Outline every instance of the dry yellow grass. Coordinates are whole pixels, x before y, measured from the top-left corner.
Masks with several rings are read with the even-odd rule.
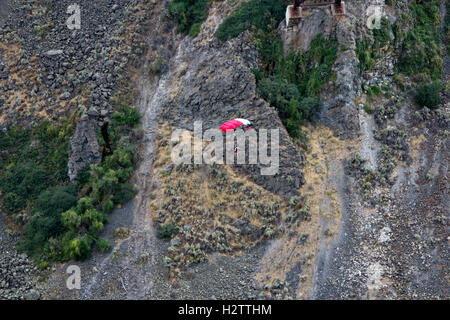
[[[296,293],[298,299],[306,298],[312,288],[314,260],[322,243],[329,246],[338,232],[340,223],[342,206],[337,191],[338,187],[327,179],[327,175],[337,173],[329,171],[329,165],[331,160],[339,163],[348,156],[350,152],[349,148],[356,146],[356,141],[341,140],[333,136],[331,130],[321,125],[314,128],[304,128],[310,138],[309,150],[306,154],[307,163],[303,168],[304,177],[307,183],[300,189],[300,194],[306,197],[306,202],[310,207],[311,220],[300,223],[296,230],[298,236],[291,238],[286,236],[274,242],[261,263],[261,270],[255,277],[261,285],[270,284],[276,279],[285,280],[288,272],[300,262],[302,266],[302,273]],[[308,235],[307,240],[303,242],[298,240],[301,235]],[[331,236],[323,236],[326,228]]]
[[[236,233],[239,233],[238,229],[229,223],[242,218],[245,210],[239,198],[243,194],[239,192],[233,193],[227,192],[228,189],[212,188],[210,184],[215,182],[207,173],[209,167],[205,166],[195,169],[190,173],[179,171],[175,167],[170,175],[163,175],[159,173],[171,163],[170,152],[170,136],[173,129],[165,123],[159,127],[160,136],[156,142],[157,147],[155,152],[156,158],[153,169],[153,175],[160,184],[155,193],[161,197],[154,196],[149,213],[155,222],[158,211],[162,209],[161,202],[172,198],[165,194],[165,190],[174,188],[177,192],[176,197],[181,197],[182,202],[188,209],[184,212],[182,225],[190,224],[195,233],[213,232],[221,226],[231,236],[230,245],[232,249],[228,254],[233,255],[240,254],[243,249],[247,248],[257,240],[252,240],[246,236],[232,236]],[[220,165],[220,171],[227,175],[227,184],[239,183],[241,190],[248,187],[254,192],[260,195],[254,200],[259,204],[264,203],[268,205],[277,202],[282,203],[279,212],[284,217],[285,204],[287,201],[279,196],[271,193],[237,172],[227,165]],[[266,224],[262,216],[255,214],[248,217],[250,222],[254,227],[259,228]],[[227,205],[217,210],[217,204],[226,203]],[[171,221],[173,215],[169,212],[166,222]],[[212,212],[212,216],[207,216],[205,212]],[[183,188],[177,188],[181,182]],[[185,131],[186,137],[190,134]],[[203,143],[202,147],[207,146]]]

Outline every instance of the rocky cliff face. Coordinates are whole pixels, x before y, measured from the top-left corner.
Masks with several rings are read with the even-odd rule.
[[[355,52],[357,40],[362,38],[365,33],[365,10],[370,4],[356,4],[350,1],[346,6],[346,12],[345,16],[334,15],[330,6],[309,9],[304,11],[304,17],[297,22],[287,27],[284,20],[279,27],[283,40],[285,52],[300,50],[305,51],[309,49],[311,41],[319,34],[326,38],[337,38],[340,48],[337,59],[333,68],[336,78],[333,85],[324,90],[322,97],[324,104],[321,120],[334,128],[337,134],[349,137],[355,137],[359,129],[358,108],[355,104],[355,99],[361,95],[361,81],[358,66],[359,62]]]
[[[72,182],[80,171],[84,169],[86,165],[97,163],[101,158],[97,136],[97,126],[95,120],[90,119],[88,115],[83,115],[78,124],[75,133],[71,140],[71,151],[70,160],[68,164],[68,176]]]
[[[291,28],[286,28],[283,21],[279,29],[284,39],[285,49],[296,48],[307,49],[312,38],[322,30],[325,36],[337,38],[341,48],[333,69],[337,75],[335,81],[327,86],[321,96],[325,104],[320,121],[333,130],[335,135],[344,138],[345,148],[328,136],[327,128],[314,128],[312,134],[312,152],[306,154],[307,164],[304,169],[306,184],[300,193],[308,198],[312,209],[317,211],[320,216],[304,224],[304,232],[311,232],[316,235],[298,247],[298,241],[277,242],[262,261],[262,272],[256,276],[268,287],[264,294],[269,297],[280,296],[280,289],[298,297],[307,297],[315,299],[351,298],[378,299],[415,298],[435,298],[448,296],[448,287],[445,283],[446,268],[444,262],[448,256],[445,241],[445,228],[441,223],[446,206],[448,154],[447,150],[448,139],[442,133],[448,122],[448,111],[431,112],[426,109],[419,112],[404,87],[398,87],[395,79],[397,59],[394,48],[385,48],[371,72],[362,72],[359,67],[360,62],[356,53],[356,44],[369,36],[366,11],[372,3],[346,1],[346,16],[337,19],[328,14],[326,9],[317,9]],[[393,24],[408,10],[408,1],[397,1],[396,5],[383,7],[383,16]],[[368,97],[369,87],[390,88],[389,92],[374,100]],[[279,274],[276,268],[270,267],[275,263],[292,268],[285,275]],[[428,187],[421,182],[427,171],[430,178]],[[369,104],[374,114],[369,114],[362,108]],[[292,275],[301,271],[300,281]],[[362,162],[353,162],[355,153]],[[360,197],[360,189],[369,193]],[[292,260],[292,254],[297,254],[300,258]],[[333,153],[336,148],[340,150],[339,155]],[[314,268],[309,267],[314,258]],[[367,179],[367,173],[375,178]]]
[[[0,128],[6,128],[12,124],[31,125],[45,119],[56,120],[77,110],[82,113],[71,142],[72,148],[68,170],[71,180],[88,163],[98,161],[100,157],[97,132],[111,114],[117,86],[139,91],[132,97],[142,113],[143,145],[140,151],[141,161],[134,181],[139,190],[136,198],[110,215],[110,221],[102,235],[114,244],[110,253],[95,252],[91,260],[81,263],[85,286],[78,292],[65,288],[66,264],[54,266],[47,282],[39,286],[43,298],[173,299],[250,298],[343,299],[448,298],[448,177],[448,108],[441,111],[416,111],[413,99],[394,82],[395,49],[386,49],[371,72],[360,71],[356,44],[367,36],[366,13],[369,3],[347,0],[345,17],[333,17],[327,8],[314,10],[292,29],[286,29],[283,21],[279,27],[286,49],[308,50],[312,38],[319,34],[337,39],[340,47],[333,69],[336,77],[326,85],[320,96],[324,105],[319,124],[305,127],[310,136],[310,149],[306,152],[294,144],[284,128],[275,109],[257,95],[255,77],[251,71],[260,61],[249,32],[222,44],[213,36],[221,22],[239,5],[239,1],[212,1],[208,16],[196,38],[178,34],[166,7],[168,1],[94,1],[83,4],[84,28],[71,31],[65,27],[65,12],[68,1],[57,1],[53,6],[12,4],[8,26],[0,34]],[[197,166],[175,166],[169,162],[170,132],[178,127],[192,132],[194,121],[203,121],[203,130],[219,127],[226,120],[239,117],[252,119],[259,128],[280,128],[280,170],[276,176],[261,176],[259,165],[233,165],[220,170]],[[168,244],[156,238],[156,230],[171,219],[181,230]],[[406,12],[408,1],[397,1],[395,7],[387,6],[384,14],[393,22]],[[385,95],[369,98],[369,86],[392,87]],[[148,18],[150,22],[144,43],[138,35]],[[24,297],[21,289],[15,293],[7,292],[10,298]],[[32,280],[22,279],[24,290],[30,290]],[[137,70],[126,67],[136,60],[140,63]],[[127,231],[117,238],[116,228]],[[362,107],[370,103],[371,114]],[[41,36],[28,30],[38,30]]]
[[[303,182],[300,154],[292,143],[279,118],[276,111],[256,95],[256,84],[251,68],[256,68],[258,61],[257,52],[248,35],[245,34],[221,46],[214,37],[199,36],[195,39],[186,38],[179,45],[176,56],[173,62],[168,80],[173,83],[161,108],[164,120],[168,120],[172,126],[193,130],[193,121],[202,121],[204,130],[212,128],[219,128],[222,123],[230,119],[239,118],[252,119],[258,128],[271,129],[280,128],[280,166],[279,173],[274,176],[260,176],[260,167],[256,165],[244,165],[237,167],[240,171],[247,174],[250,178],[270,191],[288,196],[297,194],[297,190]],[[212,31],[206,29],[204,33]]]
[[[69,157],[68,176],[72,181],[81,169],[100,160],[98,133],[100,129],[108,120],[118,102],[133,99],[133,89],[127,86],[131,74],[129,70],[144,52],[143,31],[153,5],[152,1],[81,1],[80,6],[81,29],[68,28],[67,21],[71,14],[67,13],[69,7],[74,1],[0,1],[0,129],[4,132],[11,127],[26,128],[33,127],[45,120],[58,124],[62,119],[71,116],[79,121],[71,141],[71,151]],[[27,265],[31,262],[25,257],[17,253],[14,247],[15,238],[8,237],[2,227],[2,254],[1,294],[3,298],[18,299],[39,297],[39,293],[29,291],[36,283],[33,277],[37,268]],[[2,218],[2,226],[8,221],[5,214],[1,212]]]

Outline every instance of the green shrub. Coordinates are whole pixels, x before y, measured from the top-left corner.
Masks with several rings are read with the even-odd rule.
[[[19,244],[19,248],[25,251],[31,256],[37,257],[43,252],[50,238],[58,238],[67,230],[62,221],[62,213],[76,204],[77,200],[75,189],[73,186],[64,187],[58,186],[42,192],[36,201],[31,219],[25,227],[23,240]]]
[[[95,202],[101,203],[102,202],[113,193],[116,191],[119,185],[119,179],[115,170],[102,166],[97,166],[93,168],[92,191],[92,196]]]
[[[114,193],[113,198],[113,202],[116,203],[123,205],[133,198],[136,193],[136,192],[133,186],[128,183],[124,183],[119,185],[116,192]]]
[[[99,251],[103,253],[111,250],[112,246],[111,243],[106,240],[102,238],[100,238],[96,240],[96,244]]]
[[[0,143],[2,150],[6,150],[8,157],[0,159],[0,189],[4,196],[1,202],[3,210],[12,213],[23,211],[31,217],[25,226],[23,236],[18,243],[18,248],[38,260],[55,259],[61,257],[60,239],[66,230],[61,220],[61,214],[75,204],[77,199],[75,187],[62,186],[67,183],[67,166],[70,138],[73,133],[76,116],[63,120],[57,125],[44,121],[31,129],[26,129],[16,126],[8,128],[7,133],[0,133]]]
[[[194,37],[199,33],[202,22],[207,18],[209,5],[210,0],[171,0],[168,5],[168,10],[169,14],[174,20],[178,25],[178,32],[188,34]]]
[[[4,196],[2,202],[2,206],[3,210],[7,213],[13,213],[17,212],[26,205],[23,201],[23,199],[13,192],[9,192]]]
[[[376,86],[369,86],[368,91],[367,89],[367,94],[369,98],[369,100],[371,100],[376,96],[378,96],[382,94],[382,89],[380,87]]]
[[[300,97],[297,86],[293,84],[288,83],[287,80],[283,79],[279,77],[273,77],[269,78],[265,78],[258,82],[257,91],[260,96],[270,104],[278,109],[281,118],[287,118],[287,107],[292,99],[299,101]]]
[[[96,239],[101,231],[103,231],[104,227],[104,223],[107,222],[106,218],[103,214],[103,213],[95,209],[89,209],[82,213],[81,217],[81,221],[83,225],[87,228],[89,235],[95,239]]]
[[[371,70],[375,65],[375,59],[371,50],[370,42],[366,39],[356,44],[356,53],[359,60],[359,67],[361,72],[368,70]]]
[[[283,44],[281,38],[277,29],[276,20],[272,19],[270,24],[267,26],[266,30],[259,29],[256,33],[254,42],[258,50],[261,67],[262,74],[266,77],[274,76],[282,72],[277,72],[277,69],[284,60],[283,55]]]
[[[61,125],[53,125],[46,121],[42,122],[31,130],[15,127],[9,128],[8,132],[0,134],[0,142],[2,149],[7,151],[8,157],[4,159],[0,159],[0,190],[5,194],[10,194],[3,198],[2,205],[3,209],[11,213],[17,212],[28,207],[32,210],[34,202],[40,193],[51,186],[61,184],[67,180],[67,162],[69,147],[69,141],[73,131],[73,124],[74,118],[67,120],[63,120]]]
[[[238,9],[237,9],[228,17],[224,21],[219,27],[216,33],[217,38],[222,42],[224,42],[231,38],[234,38],[247,29],[252,28],[259,30],[266,31],[270,25],[272,19],[278,23],[285,17],[286,6],[289,1],[273,0],[250,0],[250,1],[242,3]]]
[[[363,108],[366,113],[368,114],[372,114],[373,112],[373,111],[369,105],[368,104],[364,104]]]
[[[389,6],[395,6],[395,5],[397,1],[395,0],[385,0],[385,4]]]
[[[383,17],[380,22],[380,28],[376,28],[371,30],[373,35],[374,41],[373,48],[377,50],[387,45],[393,40],[391,37],[392,27],[388,19],[384,17]]]
[[[22,204],[15,210],[25,207],[28,200],[32,199],[38,196],[40,192],[47,188],[49,182],[44,168],[31,161],[27,161],[8,168],[0,177],[0,188],[7,193],[14,194],[14,203],[17,205]],[[12,203],[8,201],[10,205]]]
[[[114,209],[114,204],[112,200],[111,199],[107,199],[109,200],[106,200],[103,206],[103,212],[107,214],[110,214]]]
[[[311,121],[320,113],[322,105],[319,98],[315,97],[307,97],[303,99],[302,99],[299,105],[299,110],[303,118],[309,121]]]
[[[83,261],[87,259],[91,256],[91,252],[92,240],[87,236],[78,237],[74,236],[74,233],[67,233],[63,238],[63,248],[64,260],[74,260]]]
[[[162,226],[160,230],[158,231],[157,236],[160,239],[167,241],[171,240],[179,231],[179,229],[176,225],[171,222],[169,222]]]
[[[119,110],[115,111],[112,117],[113,123],[113,125],[127,125],[133,127],[137,125],[139,121],[140,117],[140,116],[139,112],[136,107],[129,107],[129,106],[125,104],[121,104],[118,109]]]
[[[332,76],[332,67],[336,59],[338,50],[336,39],[324,39],[320,34],[311,41],[310,49],[306,52],[299,51],[288,53],[284,58],[282,51],[273,53],[276,57],[268,58],[271,63],[263,62],[263,65],[274,65],[270,72],[265,72],[265,75],[273,74],[277,77],[284,79],[288,82],[297,86],[300,95],[312,97],[317,95],[321,92],[323,84],[329,81]],[[279,40],[273,39],[274,43]]]
[[[81,217],[77,212],[75,209],[71,209],[66,211],[62,214],[62,221],[64,226],[69,230],[70,230],[74,232],[80,227],[81,223]]]
[[[441,88],[441,83],[438,81],[430,83],[424,83],[418,86],[415,93],[415,101],[421,108],[426,107],[431,109],[435,109],[439,107],[442,101],[440,94]]]
[[[54,28],[54,26],[52,23],[48,23],[46,24],[45,24],[38,26],[35,27],[35,30],[37,34],[40,38],[42,38],[46,36],[48,32]]]
[[[83,186],[87,185],[89,182],[90,177],[91,179],[91,171],[89,166],[87,166],[84,168],[78,173],[76,178],[75,179],[78,190],[79,189]]]
[[[38,268],[41,270],[44,270],[48,268],[49,264],[49,262],[47,261],[42,261],[38,264]]]
[[[312,40],[309,51],[305,53],[299,52],[295,60],[296,64],[297,77],[296,81],[299,87],[300,93],[309,97],[318,95],[322,89],[322,85],[330,79],[332,75],[332,66],[336,60],[338,49],[336,39],[324,39],[320,34]]]
[[[393,28],[387,18],[381,18],[380,29],[373,29],[369,31],[373,37],[371,38],[367,37],[361,41],[356,44],[356,52],[359,62],[359,67],[361,72],[371,70],[373,69],[375,65],[376,59],[380,58],[380,49],[390,44],[392,40],[391,33],[393,32]]]
[[[443,71],[443,54],[440,42],[438,29],[440,21],[440,5],[438,0],[428,0],[430,1],[413,2],[410,6],[411,15],[414,23],[414,27],[408,31],[400,49],[398,67],[399,71],[411,76],[423,73],[430,75],[432,80],[440,79]]]
[[[289,102],[287,109],[286,128],[291,136],[296,137],[300,136],[300,125],[304,123],[303,122],[302,115],[299,110],[300,103],[297,100],[293,99]]]
[[[198,22],[196,23],[194,23],[191,27],[189,31],[189,35],[193,38],[194,38],[199,34],[201,27],[202,23]]]

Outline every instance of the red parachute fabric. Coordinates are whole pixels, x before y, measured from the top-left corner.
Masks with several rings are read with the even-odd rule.
[[[221,130],[226,133],[227,132],[232,131],[239,127],[239,126],[246,125],[251,122],[248,121],[249,120],[241,119],[234,119],[226,122],[222,125],[220,127]],[[246,120],[248,123],[245,123]],[[243,120],[245,121],[242,121]]]

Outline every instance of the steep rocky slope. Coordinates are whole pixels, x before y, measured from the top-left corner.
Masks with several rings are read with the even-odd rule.
[[[66,21],[70,15],[66,13],[69,5],[74,4],[69,1],[2,1],[0,65],[1,90],[0,95],[0,126],[4,134],[11,128],[30,128],[46,119],[56,124],[66,117],[73,115],[81,117],[71,141],[71,152],[69,156],[68,177],[72,180],[81,169],[91,162],[100,161],[101,152],[98,133],[117,105],[117,99],[132,94],[133,89],[128,85],[130,76],[135,72],[127,72],[144,52],[145,44],[143,35],[145,22],[152,7],[151,1],[120,1],[86,2],[81,5],[81,28],[71,30],[66,26]],[[8,158],[8,151],[1,150],[2,159]],[[12,222],[8,214],[3,221]],[[19,290],[15,297],[23,297]],[[41,280],[46,278],[45,272],[41,276]],[[10,247],[11,252],[15,252],[15,248]],[[13,241],[7,242],[12,247]]]
[[[76,110],[84,111],[71,142],[72,149],[69,171],[71,177],[88,162],[97,161],[101,158],[97,133],[113,111],[113,98],[118,87],[136,89],[132,98],[140,110],[143,135],[139,165],[133,180],[138,190],[135,198],[111,214],[102,236],[114,245],[109,252],[102,253],[95,249],[92,259],[82,262],[57,263],[43,272],[42,282],[32,292],[34,269],[26,263],[22,286],[10,282],[2,288],[6,298],[23,298],[26,290],[30,298],[57,299],[265,299],[448,299],[448,98],[440,110],[417,109],[410,93],[394,79],[397,60],[394,46],[384,48],[372,71],[361,71],[356,45],[368,36],[366,13],[369,3],[348,0],[344,17],[333,16],[328,8],[315,9],[293,29],[286,29],[284,20],[279,27],[286,48],[306,49],[317,34],[338,39],[339,51],[333,69],[335,77],[325,85],[320,96],[324,106],[318,124],[305,127],[310,138],[308,150],[303,150],[292,142],[275,109],[257,95],[255,75],[250,70],[258,68],[259,56],[250,31],[222,44],[213,35],[223,20],[239,6],[240,1],[212,1],[207,18],[195,39],[178,33],[166,7],[168,1],[94,1],[82,5],[87,26],[79,31],[69,31],[64,28],[67,2],[59,1],[51,10],[43,5],[11,5],[11,20],[19,16],[25,19],[2,30],[0,47],[0,110],[0,126],[32,124],[47,117],[55,120]],[[261,128],[280,128],[280,170],[276,176],[261,176],[259,165],[231,165],[212,167],[205,165],[173,165],[170,160],[171,134],[177,128],[193,131],[193,121],[202,120],[203,130],[220,127],[224,120],[239,117],[250,118]],[[67,266],[79,265],[82,273],[82,290],[67,290]],[[384,15],[393,23],[407,11],[409,1],[396,1],[395,6],[385,6]],[[180,230],[168,243],[157,238],[158,231],[171,220]],[[45,23],[48,14],[54,25],[41,41],[31,30]],[[372,96],[369,89],[373,86],[388,88],[383,95]],[[145,37],[134,36],[133,30],[145,30]],[[414,85],[412,79],[405,79],[406,87]],[[25,263],[26,257],[19,256],[17,264]],[[139,67],[128,69],[130,61]],[[449,82],[447,68],[444,81]]]

